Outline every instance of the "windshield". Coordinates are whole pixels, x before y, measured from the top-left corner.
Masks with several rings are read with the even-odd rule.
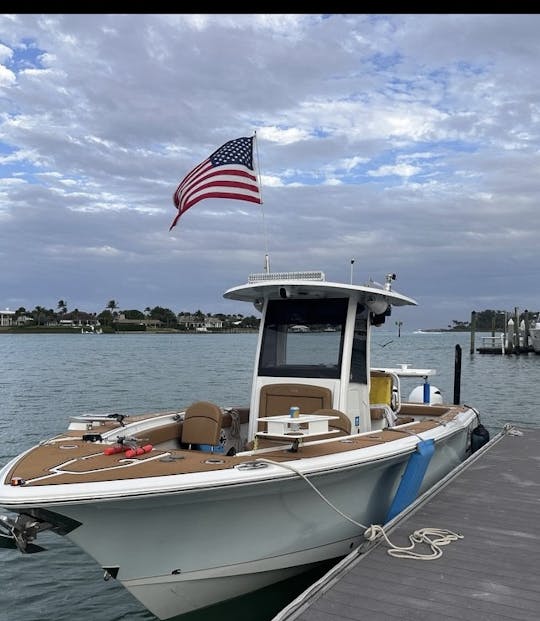
[[[341,366],[343,339],[347,311],[348,299],[293,300],[270,300],[267,308],[259,367],[259,375],[286,377],[339,378]]]

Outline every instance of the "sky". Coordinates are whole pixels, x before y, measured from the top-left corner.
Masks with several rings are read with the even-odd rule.
[[[386,273],[396,273],[393,289],[416,300],[419,306],[394,308],[388,322],[402,321],[402,330],[442,327],[470,319],[472,310],[540,310],[539,262],[540,216],[540,14],[3,14],[0,23],[0,308],[55,308],[62,299],[70,310],[100,313],[112,298],[122,310],[160,306],[190,312],[258,314],[250,304],[225,300],[221,294],[230,287],[245,283],[250,272],[262,272],[268,252],[271,271],[322,270],[329,281],[366,282],[384,283]],[[255,134],[263,205],[228,199],[205,199],[183,214],[174,230],[168,231],[176,211],[171,197],[182,178],[226,141]]]

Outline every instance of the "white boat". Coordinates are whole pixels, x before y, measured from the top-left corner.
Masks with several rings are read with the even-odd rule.
[[[81,327],[81,334],[102,334],[102,328],[100,327],[96,327],[92,325],[89,325]]]
[[[372,326],[382,324],[393,306],[416,305],[413,299],[392,290],[393,273],[382,286],[327,282],[322,272],[252,274],[247,283],[227,290],[223,297],[252,303],[262,313],[250,402],[242,405],[196,402],[183,410],[139,415],[74,415],[64,433],[48,439],[7,463],[0,472],[0,505],[9,512],[0,518],[1,543],[27,553],[43,550],[36,541],[41,531],[51,530],[79,546],[158,618],[166,619],[216,604],[301,573],[322,562],[342,558],[363,541],[365,529],[373,524],[384,524],[489,439],[474,407],[441,402],[428,382],[433,370],[402,367],[371,369],[370,350]],[[403,375],[422,381],[422,398],[410,403],[400,394]],[[310,332],[297,334],[290,327],[304,325]]]
[[[534,324],[534,326],[529,328],[530,344],[533,350],[536,354],[540,354],[540,315],[538,315]]]

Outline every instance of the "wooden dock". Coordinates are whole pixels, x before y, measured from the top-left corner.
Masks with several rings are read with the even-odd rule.
[[[523,348],[522,346],[519,350],[504,350],[500,347],[476,347],[476,352],[480,354],[508,355],[516,355],[537,354],[532,347]]]
[[[365,544],[351,553],[277,615],[272,621],[392,621],[506,621],[539,621],[540,614],[540,429],[527,428],[520,430],[507,427],[480,450],[386,526],[387,535],[394,546],[410,546],[409,535],[420,529],[435,528],[460,533],[464,537],[441,547],[442,556],[432,561],[396,558],[388,554],[389,546],[383,541]],[[429,547],[421,543],[414,551],[429,554]]]
[[[476,352],[483,354],[518,355],[533,353],[536,353],[531,345],[526,346],[522,345],[518,347],[513,346],[509,347],[505,342],[506,336],[503,334],[496,336],[481,336],[482,345],[476,348]]]

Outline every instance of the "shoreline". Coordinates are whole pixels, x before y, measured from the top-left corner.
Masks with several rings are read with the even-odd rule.
[[[82,334],[80,330],[47,328],[43,329],[22,329],[0,328],[0,335],[5,334],[62,334],[81,335],[81,334],[97,336],[106,336],[127,334],[131,335],[136,334],[164,334],[187,335],[233,334],[257,334],[259,329],[238,329],[207,331],[186,331],[171,329],[149,330],[137,330],[105,331],[99,334],[88,332]]]

